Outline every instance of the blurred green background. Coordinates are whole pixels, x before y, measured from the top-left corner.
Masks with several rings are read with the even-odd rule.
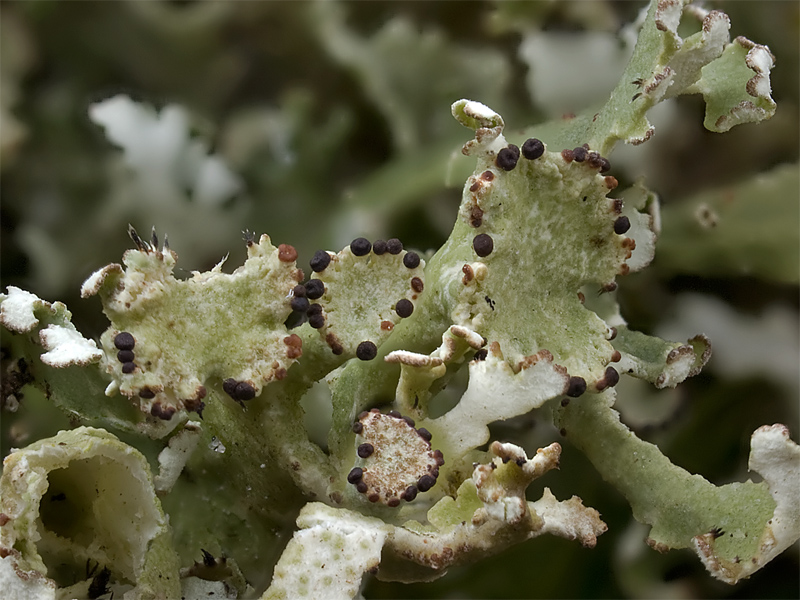
[[[17,285],[49,301],[66,301],[81,332],[97,338],[107,325],[96,299],[80,300],[80,283],[97,268],[118,260],[130,244],[125,227],[168,234],[184,273],[210,268],[229,252],[228,272],[245,259],[242,229],[271,235],[273,242],[294,244],[302,267],[318,248],[337,250],[356,237],[399,237],[408,248],[436,249],[449,234],[468,162],[457,151],[470,135],[450,117],[450,103],[464,97],[482,101],[503,115],[510,131],[600,103],[619,78],[627,49],[615,36],[644,6],[637,2],[136,2],[4,2],[0,3],[1,286]],[[675,463],[718,484],[745,479],[749,436],[759,425],[783,421],[798,435],[798,243],[798,144],[800,3],[747,1],[708,3],[730,14],[733,33],[769,46],[777,60],[771,81],[778,110],[773,120],[720,135],[702,130],[702,98],[680,98],[652,115],[657,134],[643,147],[621,149],[610,158],[621,189],[641,177],[662,197],[665,230],[652,267],[619,281],[623,315],[640,331],[688,337],[704,330],[717,346],[707,371],[670,392],[621,386],[620,412],[639,436],[657,443]],[[455,568],[435,583],[405,586],[369,580],[366,598],[569,598],[573,597],[794,598],[800,596],[797,544],[749,580],[733,588],[712,580],[689,550],[659,555],[642,543],[647,531],[633,521],[624,499],[601,480],[585,458],[563,441],[562,469],[530,487],[531,498],[538,498],[545,484],[562,500],[575,494],[600,511],[609,528],[592,551],[561,539],[539,538],[474,566]],[[204,203],[190,186],[176,185],[163,195],[153,195],[148,172],[137,172],[88,114],[90,105],[122,93],[159,111],[172,104],[187,109],[185,141],[222,160],[239,181],[238,191]],[[684,226],[700,200],[723,207],[739,199],[766,222],[764,236],[741,240],[740,253],[719,257],[702,243],[687,249],[698,234]],[[528,451],[559,438],[550,426],[528,417],[495,426],[492,437],[521,443]],[[28,423],[36,414],[4,414],[3,450],[25,444],[63,423]],[[763,190],[757,177],[784,164],[792,174],[782,184]],[[776,269],[752,269],[746,258],[761,252]]]

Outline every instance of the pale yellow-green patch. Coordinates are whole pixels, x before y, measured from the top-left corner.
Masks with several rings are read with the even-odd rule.
[[[770,95],[771,91],[769,73],[775,62],[774,57],[766,46],[758,45],[742,37],[738,37],[726,47],[721,57],[702,68],[702,77],[691,90],[702,93],[706,102],[706,112],[704,126],[711,131],[724,132],[739,124],[763,121],[775,114],[776,104]]]
[[[440,530],[444,530],[462,523],[471,523],[475,511],[484,506],[477,494],[477,489],[472,479],[467,479],[459,486],[455,498],[448,496],[443,497],[428,511],[427,516],[429,522]]]
[[[176,409],[199,410],[206,393],[205,384],[230,378],[249,383],[258,395],[265,384],[283,377],[301,353],[291,342],[284,322],[291,312],[290,292],[303,276],[295,264],[296,252],[290,247],[275,248],[264,234],[258,242],[248,242],[248,260],[231,274],[222,273],[222,262],[209,272],[195,272],[188,280],[177,280],[172,273],[177,256],[167,248],[160,251],[146,243],[126,252],[123,261],[126,268],[105,268],[84,285],[83,296],[99,293],[111,325],[101,338],[105,352],[104,368],[115,380],[109,394],[117,389],[125,395],[137,400],[142,410],[169,418]],[[135,338],[133,372],[124,373],[114,338],[121,332],[129,332]]]
[[[530,460],[522,449],[512,444],[495,443],[489,448],[494,458],[487,464],[479,464],[474,470],[473,476],[460,485],[455,498],[445,497],[428,511],[429,527],[412,521],[392,530],[386,541],[379,577],[393,580],[416,581],[437,578],[449,565],[467,562],[496,553],[504,546],[549,533],[580,541],[585,546],[594,546],[597,537],[606,531],[606,525],[600,520],[598,511],[583,505],[579,498],[574,497],[567,501],[559,503],[546,487],[542,499],[536,502],[526,502],[525,490],[532,481],[558,465],[560,447],[557,443],[538,450]],[[399,556],[432,570],[428,571],[392,559]]]
[[[541,517],[530,509],[525,497],[525,491],[529,484],[549,471],[558,467],[561,450],[559,443],[553,443],[544,448],[539,448],[534,456],[529,459],[523,449],[513,444],[494,441],[490,446],[490,453],[495,456],[490,463],[477,465],[474,470],[472,477],[476,487],[478,497],[485,505],[473,515],[473,524],[479,524],[491,519],[517,526],[526,521],[534,532],[543,526]]]

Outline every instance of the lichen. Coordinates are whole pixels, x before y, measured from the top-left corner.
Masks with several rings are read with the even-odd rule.
[[[185,409],[201,412],[209,381],[231,379],[253,390],[247,400],[260,394],[264,385],[285,377],[287,368],[302,355],[302,342],[290,335],[283,323],[291,312],[288,298],[292,289],[303,278],[295,263],[296,251],[289,246],[274,247],[266,234],[257,242],[248,239],[248,261],[231,275],[221,272],[222,263],[207,273],[195,272],[190,280],[178,281],[171,273],[178,256],[166,246],[160,249],[154,232],[152,242],[144,242],[131,230],[137,249],[128,251],[123,260],[126,268],[103,269],[102,276],[93,275],[82,291],[84,297],[98,293],[104,301],[104,309],[112,324],[101,338],[105,353],[103,367],[113,377],[113,389],[137,401],[142,411],[169,420],[177,410]],[[132,336],[131,348],[121,348],[117,338],[122,332]],[[123,358],[122,352],[130,352],[132,356]],[[271,292],[264,297],[264,288]]]
[[[619,289],[652,262],[666,228],[684,228],[686,237],[674,235],[663,272],[718,273],[748,265],[791,284],[791,257],[768,269],[776,243],[765,226],[750,246],[742,242],[759,189],[786,195],[798,182],[780,167],[761,184],[705,193],[662,216],[660,198],[642,181],[629,182],[610,155],[620,141],[636,146],[653,138],[649,109],[682,94],[701,94],[706,104],[705,126],[715,132],[772,117],[771,50],[740,37],[730,41],[730,18],[679,0],[656,0],[622,33],[627,47],[606,53],[608,63],[597,74],[611,94],[601,107],[590,94],[575,100],[580,112],[522,129],[498,92],[451,103],[451,117],[474,132],[457,159],[446,159],[457,136],[426,146],[447,114],[399,84],[429,72],[452,93],[431,59],[442,52],[454,81],[505,86],[511,67],[491,52],[473,65],[473,53],[436,32],[417,33],[406,19],[395,19],[370,38],[355,32],[336,3],[309,4],[313,34],[335,63],[352,72],[366,99],[383,116],[396,156],[354,191],[335,225],[341,229],[298,268],[302,248],[244,231],[245,261],[229,273],[223,263],[182,278],[166,235],[142,236],[130,225],[131,250],[86,278],[80,295],[98,297],[109,323],[97,342],[78,331],[66,306],[10,285],[0,299],[4,361],[3,406],[18,411],[29,393],[63,410],[73,427],[9,452],[0,481],[0,578],[13,595],[41,598],[117,595],[136,598],[194,597],[357,598],[371,573],[381,581],[424,582],[546,534],[594,547],[610,526],[577,495],[561,496],[577,461],[561,445],[581,449],[601,476],[625,497],[655,550],[692,547],[713,576],[732,584],[753,574],[800,538],[800,450],[782,424],[761,427],[752,435],[749,467],[764,480],[716,484],[673,463],[664,451],[626,426],[614,407],[621,377],[638,379],[620,392],[651,400],[641,385],[668,391],[667,411],[675,410],[677,386],[707,366],[712,343],[699,322],[675,341],[637,331]],[[189,114],[174,105],[157,112],[121,96],[92,107],[91,117],[124,152],[124,161],[149,203],[185,195],[205,217],[222,214],[227,228],[243,208],[224,206],[245,185],[207,145],[189,136]],[[363,207],[378,194],[376,215],[440,190],[448,178],[464,182],[452,229],[435,253],[391,236],[363,238]],[[333,186],[323,165],[335,125],[302,161],[288,140],[311,109],[304,94],[290,125],[281,111],[271,113],[265,136],[298,190],[311,172]],[[523,33],[523,58],[532,66],[563,70],[551,34],[535,38],[542,22],[535,7],[498,7],[494,25]],[[614,40],[606,32],[572,48],[579,57]],[[532,92],[553,116],[561,95]],[[607,74],[629,52],[631,57],[616,86]],[[632,422],[649,426],[667,418],[645,411]],[[726,263],[714,261],[718,249],[743,248]],[[187,246],[203,245],[210,236],[182,234]],[[281,199],[280,209],[291,215],[300,204]],[[531,432],[523,418],[551,424]],[[515,10],[534,12],[515,21]]]
[[[39,575],[54,580],[41,586],[76,587],[76,592],[93,579],[88,573],[84,582],[67,579],[70,565],[79,573],[89,561],[109,571],[112,579],[133,588],[132,597],[139,598],[175,596],[179,593],[178,561],[169,541],[170,534],[167,519],[156,497],[148,464],[142,455],[105,431],[82,427],[35,443],[5,458],[1,485],[3,490],[0,535],[0,547],[5,560],[10,556],[13,567],[21,571],[36,571]]]

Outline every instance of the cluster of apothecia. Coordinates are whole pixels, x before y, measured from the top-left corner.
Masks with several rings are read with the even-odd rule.
[[[117,358],[122,364],[121,371],[127,375],[133,374],[138,368],[135,362],[134,350],[136,343],[134,336],[129,332],[122,331],[116,334],[114,338],[114,346],[118,349]],[[202,419],[202,411],[206,405],[201,401],[208,393],[203,385],[197,388],[197,398],[183,399],[182,403],[187,410],[197,412]],[[150,406],[150,415],[165,420],[170,420],[177,411],[176,407],[172,406],[164,407],[161,402],[157,401]],[[145,400],[152,400],[157,396],[157,391],[145,385],[138,392],[139,397]]]
[[[372,503],[380,503],[390,507],[398,507],[401,501],[411,502],[420,493],[427,492],[435,485],[444,459],[441,451],[431,449],[431,434],[424,428],[416,428],[413,420],[395,411],[381,413],[379,409],[375,408],[359,415],[353,426],[356,435],[358,461],[347,477],[348,481]]]
[[[222,386],[224,392],[232,398],[244,408],[244,402],[252,399],[256,396],[256,391],[253,385],[246,381],[238,381],[232,378],[224,379]]]
[[[530,138],[523,144],[521,149],[514,144],[510,144],[498,152],[495,161],[496,166],[505,171],[512,171],[516,166],[521,156],[528,160],[534,160],[540,158],[545,150],[544,144],[538,139]],[[473,196],[473,201],[467,216],[470,225],[476,229],[483,225],[484,212],[478,204],[478,198],[495,179],[495,175],[492,171],[487,170],[474,180],[469,189]],[[473,248],[476,254],[482,258],[489,256],[494,248],[494,241],[488,233],[481,233],[473,238]]]
[[[496,157],[495,164],[500,168],[506,171],[510,171],[515,168],[521,156],[529,160],[535,160],[543,155],[545,148],[544,144],[539,140],[534,138],[530,138],[523,143],[522,149],[512,143],[498,152]]]
[[[119,332],[114,339],[114,346],[118,349],[117,358],[122,364],[122,372],[126,374],[132,374],[136,369],[136,365],[134,362],[135,356],[133,350],[135,346],[135,338],[130,332]]]
[[[495,160],[496,166],[505,171],[512,171],[518,164],[520,157],[530,160],[536,160],[544,154],[545,146],[541,141],[535,138],[530,138],[524,142],[521,148],[513,144],[501,149],[497,154]],[[610,162],[596,152],[590,150],[588,144],[569,150],[562,150],[561,155],[566,162],[586,163],[590,167],[596,169],[601,173],[606,173],[611,167]],[[487,171],[476,177],[469,190],[475,195],[473,204],[469,212],[468,218],[471,226],[477,228],[482,227],[484,212],[478,205],[477,197],[486,185],[491,183],[495,177],[491,171]],[[488,233],[480,233],[473,238],[473,249],[478,257],[484,258],[490,255],[494,249],[494,240]],[[630,229],[630,219],[626,216],[619,216],[614,223],[613,229],[616,234],[622,235]],[[611,189],[617,186],[616,178],[606,177],[606,185]],[[615,212],[621,212],[621,206],[615,206]]]
[[[314,329],[323,329],[326,324],[326,315],[322,304],[311,301],[319,300],[327,291],[325,283],[319,279],[311,279],[303,285],[298,285],[292,290],[290,305],[293,310]],[[367,257],[371,252],[378,257],[385,254],[398,255],[403,252],[403,244],[399,239],[377,240],[372,243],[364,237],[353,239],[349,247],[353,257]],[[309,262],[312,272],[323,273],[331,263],[333,255],[323,250],[318,250]],[[377,357],[377,345],[368,339],[358,344],[355,355],[361,360],[368,361]],[[399,318],[408,318],[414,313],[414,303],[406,298],[402,298],[395,303],[393,309]],[[416,269],[422,262],[417,252],[407,251],[402,258],[403,265],[410,270]],[[409,284],[415,294],[421,293],[425,287],[421,277],[413,276]],[[340,354],[345,350],[334,337],[327,340],[334,354]],[[385,321],[380,324],[382,329],[391,330],[395,325],[390,321]]]
[[[561,402],[561,406],[568,406],[570,398],[577,398],[584,394],[587,390],[587,384],[584,378],[579,376],[570,377],[565,395]],[[620,377],[618,371],[612,366],[608,366],[605,370],[603,378],[596,381],[594,385],[597,392],[600,392],[610,387],[614,387],[619,381]],[[621,358],[619,351],[615,351],[612,357],[612,362],[618,362]]]
[[[165,289],[193,286],[199,274],[188,281],[175,280],[170,273],[178,256],[170,250],[165,235],[162,250],[158,250],[158,238],[154,229],[149,241],[142,239],[133,227],[129,226],[128,232],[139,253],[147,256],[147,261],[135,260],[126,252],[125,264],[129,267],[125,276],[120,265],[112,265],[97,273],[85,294],[98,293],[110,276],[122,280],[113,288],[106,284],[104,302],[111,300],[113,313],[130,310],[133,301],[140,301],[152,309],[147,316],[156,322],[163,315],[168,332],[161,339],[148,332],[149,327],[123,327],[129,331],[110,330],[103,340],[110,359],[115,348],[117,361],[109,360],[108,367],[119,379],[107,389],[109,394],[119,390],[131,398],[138,396],[140,410],[169,421],[179,410],[195,411],[202,418],[207,390],[203,383],[216,373],[195,372],[197,365],[180,361],[183,350],[215,353],[216,348],[203,334],[204,325],[176,315],[177,310],[200,306],[210,298],[204,297],[205,291],[193,289],[192,294],[198,293],[197,302],[177,308],[169,304],[169,299],[151,303],[152,289],[160,290],[155,296],[162,297]],[[247,314],[241,328],[248,328],[250,343],[239,345],[245,349],[238,358],[247,361],[258,358],[249,370],[223,381],[223,390],[240,404],[255,397],[265,383],[286,378],[288,366],[302,355],[302,339],[296,335],[281,336],[279,327],[277,340],[267,329],[270,321],[254,318]],[[283,244],[274,249],[265,234],[257,243],[254,233],[245,230],[244,237],[248,247],[248,261],[233,276],[249,280],[244,283],[245,293],[256,293],[261,285],[264,266],[269,266],[285,304],[276,303],[276,316],[281,319],[291,300],[284,295],[303,279],[302,271],[296,268],[297,251],[291,245]],[[207,284],[212,303],[205,307],[211,315],[208,320],[216,325],[214,314],[226,312],[219,302],[213,302],[215,284],[231,276],[214,271],[202,275],[201,281]],[[154,263],[153,259],[165,263],[166,268],[148,272]],[[272,361],[263,360],[268,350],[275,353]],[[278,268],[274,269],[273,257],[279,260]],[[235,327],[235,323],[229,323],[226,315],[226,327]],[[253,344],[264,346],[253,350]]]

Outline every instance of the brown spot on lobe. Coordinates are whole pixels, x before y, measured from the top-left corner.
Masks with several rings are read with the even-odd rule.
[[[466,286],[474,277],[474,272],[472,268],[469,264],[465,264],[462,268],[462,272],[464,273],[464,278],[463,276],[462,281]]]
[[[326,336],[326,342],[332,350],[333,354],[337,355],[341,355],[344,351],[344,349],[337,337],[332,333],[328,333]]]
[[[292,246],[288,244],[280,244],[278,248],[278,257],[280,261],[288,263],[292,262],[296,260],[298,255],[296,249]]]

